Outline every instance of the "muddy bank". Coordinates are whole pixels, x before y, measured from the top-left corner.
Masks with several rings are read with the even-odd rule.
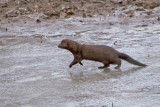
[[[74,29],[72,25],[68,23],[63,25],[63,20],[65,20],[70,23],[78,20],[80,22],[76,24],[81,24],[83,27],[88,20],[91,23],[95,21],[91,19],[97,19],[102,21],[108,26],[110,26],[118,23],[119,24],[123,24],[127,23],[131,21],[131,23],[135,21],[142,21],[143,25],[141,26],[147,26],[148,21],[153,24],[159,22],[160,20],[160,12],[159,1],[155,0],[152,1],[135,0],[137,1],[131,0],[132,1],[124,0],[126,1],[116,0],[110,0],[102,1],[104,0],[92,1],[60,1],[56,1],[56,2],[60,4],[56,7],[49,6],[53,5],[55,1],[44,1],[38,0],[39,1],[29,0],[24,1],[22,0],[8,0],[8,2],[5,1],[7,0],[3,0],[0,4],[1,4],[0,11],[1,12],[0,17],[0,32],[3,36],[6,35],[14,35],[14,29],[16,33],[16,35],[22,35],[17,33],[18,29],[23,35],[23,37],[27,31],[29,33],[27,34],[37,35],[37,33],[40,33],[40,35],[52,35],[53,31],[57,33],[59,36],[58,32],[65,32],[64,28],[65,29],[71,30],[70,31]],[[48,28],[44,26],[49,26],[52,24],[48,24],[50,23],[55,24],[53,25],[57,27],[49,28],[47,31],[47,33],[42,31],[47,29],[48,29]],[[151,5],[156,5],[152,8],[147,6],[153,6]],[[80,2],[84,2],[83,6]],[[37,6],[42,8],[39,8],[35,9]],[[123,21],[119,23],[119,19]],[[142,5],[137,5],[137,4],[141,4]],[[62,31],[63,28],[64,31]],[[71,29],[69,28],[72,27]]]
[[[128,17],[134,17],[133,13],[135,12],[133,11],[143,11],[146,9],[152,10],[153,9],[160,6],[160,1],[158,0],[151,0],[153,1],[147,0],[148,1],[144,0],[59,0],[53,1],[55,0],[2,0],[0,3],[0,10],[1,16],[0,14],[1,20],[16,17],[32,15],[33,13],[38,20],[36,21],[39,22],[43,19],[54,19],[65,18],[74,17],[76,16],[86,18],[86,17],[105,16],[116,15],[115,13],[121,6],[122,9],[127,11],[123,14],[127,14]],[[135,9],[131,8],[133,7],[137,7]],[[149,15],[152,14],[150,11]],[[122,12],[121,15],[123,16]]]

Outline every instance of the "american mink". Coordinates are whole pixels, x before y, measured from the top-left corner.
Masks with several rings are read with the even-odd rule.
[[[80,62],[83,60],[90,60],[100,62],[104,64],[104,66],[100,67],[97,68],[105,68],[109,66],[110,64],[114,64],[118,65],[114,68],[116,69],[120,68],[121,64],[121,59],[125,60],[132,64],[145,67],[146,65],[139,62],[127,55],[127,54],[119,52],[111,47],[103,45],[84,45],[83,43],[83,45],[76,42],[72,40],[67,39],[63,39],[65,40],[62,40],[60,44],[57,46],[60,48],[65,49],[69,51],[73,54],[74,58],[74,59],[69,66],[70,68],[74,65],[78,63],[81,65],[84,65]]]

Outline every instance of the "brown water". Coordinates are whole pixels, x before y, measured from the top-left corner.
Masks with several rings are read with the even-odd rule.
[[[56,21],[52,21],[44,22],[39,24],[28,22],[24,25],[20,24],[8,24],[1,26],[0,39],[0,103],[1,107],[82,107],[86,106],[89,107],[100,107],[104,106],[111,107],[159,107],[160,103],[160,22],[151,19],[143,21],[134,19],[132,20],[126,19],[109,17],[111,18],[96,18],[86,19],[76,18],[64,19]],[[77,64],[70,69],[68,66],[73,59],[73,56],[68,51],[60,49],[57,46],[63,38],[72,39],[80,43],[91,44],[101,44],[111,46],[120,51],[126,53],[139,61],[148,65],[146,68],[134,66],[124,61],[123,60],[121,70],[115,70],[113,65],[109,69],[99,70],[97,67],[101,65],[100,63],[88,61],[82,61],[83,66]],[[109,25],[111,21],[114,25]],[[7,26],[8,30],[4,31]]]

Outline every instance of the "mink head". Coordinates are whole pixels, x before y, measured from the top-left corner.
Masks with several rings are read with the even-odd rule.
[[[68,40],[66,39],[64,40],[62,40],[60,44],[57,46],[60,48],[67,49],[68,47]]]
[[[76,53],[77,52],[78,44],[77,42],[67,39],[63,39],[65,40],[62,40],[60,44],[58,46],[59,48],[66,49],[72,52],[72,53]]]

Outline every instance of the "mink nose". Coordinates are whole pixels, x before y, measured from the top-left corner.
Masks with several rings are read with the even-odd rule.
[[[60,43],[58,46],[58,48],[61,48],[62,47]]]

